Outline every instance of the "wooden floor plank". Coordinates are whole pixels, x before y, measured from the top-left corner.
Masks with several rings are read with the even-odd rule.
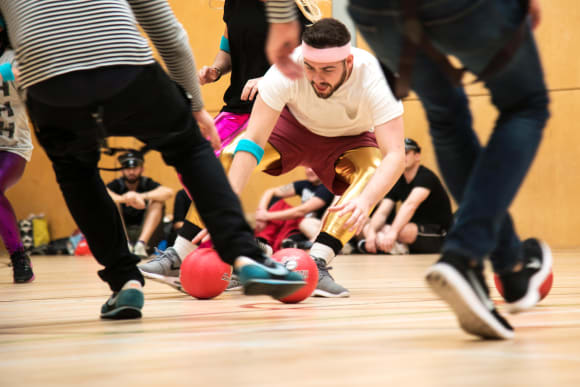
[[[339,256],[332,262],[334,279],[351,290],[352,297],[345,299],[311,298],[297,305],[286,305],[265,297],[245,297],[240,292],[225,293],[213,300],[195,300],[158,283],[148,282],[145,288],[146,301],[143,319],[135,321],[101,321],[98,317],[100,306],[109,296],[109,289],[97,277],[98,264],[90,257],[32,257],[37,281],[18,286],[12,283],[7,257],[0,258],[0,386],[51,385],[132,385],[147,386],[172,385],[237,386],[355,386],[366,385],[427,386],[580,385],[580,270],[577,251],[559,251],[555,254],[554,285],[549,297],[531,312],[508,317],[516,329],[516,340],[501,342],[485,342],[466,335],[458,328],[454,315],[424,285],[423,274],[437,256]],[[493,289],[494,299],[499,300],[497,292]]]

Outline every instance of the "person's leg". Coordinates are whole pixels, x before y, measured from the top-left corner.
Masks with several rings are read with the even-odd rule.
[[[127,281],[134,280],[144,283],[143,278],[136,266],[139,259],[129,252],[120,216],[114,203],[108,194],[98,171],[97,164],[100,157],[94,124],[91,119],[89,110],[80,108],[72,109],[52,107],[36,102],[33,98],[29,98],[28,103],[30,113],[37,130],[37,137],[52,162],[56,177],[70,212],[85,237],[93,255],[106,268],[99,272],[99,276],[108,283],[113,292],[118,292]]]
[[[364,189],[372,177],[382,158],[379,148],[369,147],[363,147],[350,150],[344,153],[337,161],[335,167],[337,178],[347,183],[348,187],[335,205],[338,206],[357,197]],[[320,250],[320,256],[316,256],[323,259],[329,264],[337,253],[341,250],[342,246],[350,240],[354,235],[354,231],[343,227],[344,223],[348,220],[347,217],[340,217],[337,212],[329,212],[323,221],[320,232],[315,241],[312,252],[313,255],[318,251],[317,245],[323,244],[326,248]]]
[[[222,166],[213,153],[211,146],[202,136],[190,110],[190,105],[185,95],[158,66],[154,67],[138,80],[139,88],[121,93],[117,98],[119,104],[111,114],[115,127],[110,135],[134,135],[153,149],[161,153],[165,162],[176,169],[193,200],[194,206],[210,234],[215,248],[222,259],[235,267],[243,281],[245,294],[269,294],[276,298],[282,297],[303,286],[305,281],[296,273],[291,273],[263,255],[253,236],[253,232],[245,220],[238,197],[232,190]],[[154,97],[141,106],[135,116],[129,117],[122,111],[123,102],[137,99],[145,92],[151,89],[152,85],[159,85]],[[135,118],[141,112],[143,119]],[[150,112],[159,112],[152,116]]]
[[[319,233],[321,229],[322,225],[322,220],[314,217],[307,218],[303,218],[299,225],[299,230],[309,239],[307,240],[313,241]]]
[[[5,151],[0,151],[0,235],[6,248],[10,254],[13,267],[13,277],[15,283],[24,283],[34,280],[34,276],[29,258],[25,251],[20,237],[20,233],[15,214],[12,206],[5,195],[6,190],[17,183],[23,174],[26,164],[26,160],[17,154]]]
[[[459,87],[453,87],[442,70],[423,54],[418,53],[413,73],[412,88],[419,96],[427,114],[433,143],[441,173],[448,188],[457,202],[462,203],[467,184],[482,150],[478,138],[472,128],[472,120],[467,98],[463,89]],[[370,1],[352,0],[353,5],[357,3],[376,3],[372,10],[356,9],[351,10],[362,31],[382,62],[392,69],[398,70],[402,25],[398,3],[386,1],[381,3]],[[513,228],[513,223],[506,211],[500,223],[496,244],[488,247],[495,251],[491,256],[495,271],[508,270],[517,264],[520,242]],[[455,2],[451,4],[439,4],[439,8],[430,6],[433,13],[446,6],[452,7],[458,12],[467,7],[467,3]],[[430,21],[434,28],[443,30],[445,23],[437,21],[433,15]],[[473,244],[481,245],[478,240],[472,240]],[[467,47],[478,47],[474,43]],[[377,24],[378,17],[381,24]],[[377,17],[378,12],[382,15]]]
[[[531,34],[528,32],[526,42],[520,47],[508,66],[486,83],[492,94],[492,100],[500,111],[500,118],[485,150],[477,152],[468,151],[477,147],[475,134],[467,130],[456,131],[457,126],[466,128],[472,124],[463,90],[456,91],[454,98],[428,100],[429,92],[436,93],[440,90],[436,77],[424,75],[424,62],[420,54],[413,73],[413,88],[424,85],[418,93],[427,110],[436,149],[441,149],[441,156],[465,158],[465,163],[455,162],[455,166],[469,166],[462,169],[447,168],[440,162],[442,173],[453,195],[461,197],[459,219],[452,231],[453,235],[444,248],[451,252],[450,264],[462,273],[471,273],[483,289],[487,289],[480,270],[466,265],[466,257],[480,261],[485,254],[491,252],[496,270],[502,270],[497,261],[503,260],[505,268],[513,267],[517,260],[519,243],[506,210],[522,180],[536,151],[543,125],[547,116],[547,100],[541,69]],[[521,10],[517,1],[488,1],[475,4],[461,1],[439,3],[439,7],[424,8],[421,13],[428,32],[439,47],[459,58],[473,71],[478,73],[504,44],[525,10]],[[397,69],[400,47],[402,24],[398,4],[388,1],[382,3],[365,0],[352,0],[352,3],[374,3],[373,9],[350,9],[365,37],[383,62],[393,69]],[[485,337],[508,338],[513,336],[513,330],[489,305],[488,301],[472,293],[474,300],[481,299],[481,304],[460,303],[460,293],[452,292],[438,280],[444,273],[430,273],[427,280],[436,285],[438,293],[457,309],[461,325],[468,332]],[[458,124],[454,126],[436,120],[442,116]],[[454,173],[462,189],[458,191],[453,188]],[[431,65],[433,74],[438,71],[436,65]],[[446,113],[451,110],[457,120]],[[473,161],[469,163],[469,153]]]
[[[441,253],[442,247],[447,231],[439,225],[435,224],[417,224],[411,223],[414,227],[413,234],[414,232],[414,238],[407,243],[411,254],[428,254]]]
[[[268,245],[272,247],[273,251],[277,251],[279,248],[279,242],[277,247],[275,246],[279,235],[283,227],[284,227],[285,221],[281,220],[272,220],[268,221],[264,229],[260,231],[255,233],[255,236],[264,240]],[[292,207],[286,201],[282,199],[277,202],[268,209],[270,211],[278,211],[290,208]]]
[[[101,309],[101,317],[110,319],[141,318],[141,309],[144,303],[141,288],[144,280],[136,265],[139,259],[130,253],[119,214],[113,201],[107,192],[96,165],[100,157],[95,124],[92,119],[90,110],[86,108],[63,108],[45,105],[29,97],[27,103],[31,118],[36,128],[38,141],[44,149],[52,163],[58,183],[68,208],[77,225],[85,236],[91,251],[99,263],[106,267],[98,273],[102,280],[108,283],[113,294]]]
[[[407,223],[400,231],[398,235],[397,240],[398,242],[403,243],[409,245],[415,242],[417,238],[418,234],[418,228],[417,224],[413,223]]]
[[[219,157],[224,148],[228,146],[231,142],[235,140],[239,134],[245,130],[247,126],[250,114],[241,114],[222,111],[215,117],[214,122],[222,144],[221,149],[215,151],[216,157]]]
[[[133,253],[142,259],[148,257],[147,248],[153,233],[157,230],[161,223],[164,213],[164,202],[152,201],[147,204],[147,208],[143,218],[143,222],[140,228],[136,243],[135,242]]]
[[[192,205],[188,211],[184,227],[178,231],[178,235],[190,242],[201,230],[205,228],[205,225],[196,206]],[[238,142],[242,137],[243,133],[240,133],[229,145],[222,150],[219,158],[219,162],[226,173],[229,171],[234,156],[234,152]],[[264,155],[258,168],[265,169],[280,162],[280,155],[276,149],[269,143],[267,143],[264,150]]]
[[[0,151],[0,235],[6,248],[10,254],[23,249],[16,217],[13,209],[5,194],[8,189],[19,181],[24,171],[26,164],[26,160],[17,154],[5,151]]]
[[[351,294],[347,289],[335,282],[330,274],[328,265],[337,254],[341,251],[343,246],[354,236],[354,231],[343,227],[348,217],[341,217],[335,212],[329,212],[323,221],[320,231],[309,253],[317,263],[319,270],[319,281],[313,295],[324,297],[347,297]],[[337,178],[349,185],[336,204],[337,206],[358,196],[364,189],[374,174],[382,158],[379,148],[369,147],[364,147],[348,150],[336,161],[335,168]]]

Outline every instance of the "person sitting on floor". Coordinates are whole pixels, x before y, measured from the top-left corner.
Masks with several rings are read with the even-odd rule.
[[[162,222],[165,206],[165,202],[173,196],[173,190],[160,184],[152,179],[142,175],[144,170],[144,157],[139,151],[129,151],[121,155],[118,159],[121,165],[122,177],[114,180],[107,184],[107,190],[115,203],[119,206],[129,242],[132,246],[133,254],[145,259],[148,255],[147,248],[149,243],[155,246],[163,237]]]
[[[363,230],[364,239],[360,240],[358,244],[360,251],[364,253],[373,253],[382,252],[394,254],[402,254],[411,253],[420,254],[439,253],[445,237],[452,223],[453,218],[449,196],[437,176],[429,169],[421,165],[421,149],[415,140],[405,138],[405,171],[393,188],[382,201]],[[388,224],[387,219],[395,206],[396,202],[403,202],[392,223]]]
[[[281,248],[296,248],[309,249],[312,245],[312,241],[319,232],[325,211],[334,199],[334,195],[321,183],[320,179],[311,168],[305,168],[306,179],[266,190],[261,199],[256,212],[256,235],[259,242],[271,246],[275,252]],[[297,195],[301,197],[301,204],[295,207],[291,206],[284,200],[279,200],[267,209],[274,197],[282,199]]]

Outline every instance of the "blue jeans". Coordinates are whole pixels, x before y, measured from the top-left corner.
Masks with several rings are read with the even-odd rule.
[[[448,188],[459,205],[455,223],[448,235],[442,252],[454,252],[482,262],[488,254],[491,258],[496,272],[501,273],[510,270],[521,258],[521,243],[516,233],[508,210],[536,154],[549,113],[547,93],[540,61],[532,33],[528,30],[527,36],[507,65],[485,82],[499,115],[487,145],[481,145],[473,129],[468,99],[463,88],[454,86],[431,59],[419,51],[413,70],[411,86],[419,97],[426,112],[431,136],[440,170]],[[419,14],[426,34],[441,52],[456,56],[472,73],[479,74],[515,31],[525,13],[518,0],[420,0]],[[349,11],[357,26],[381,62],[395,73],[398,69],[402,41],[402,17],[398,0],[350,0]]]

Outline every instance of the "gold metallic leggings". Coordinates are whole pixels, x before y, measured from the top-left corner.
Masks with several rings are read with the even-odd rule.
[[[335,169],[338,178],[349,184],[349,188],[344,192],[337,204],[339,205],[356,197],[362,192],[374,174],[376,169],[381,161],[382,157],[380,150],[374,147],[363,147],[350,150],[344,153],[336,162]],[[343,245],[347,242],[354,236],[354,232],[344,228],[343,225],[349,217],[348,214],[343,217],[338,217],[336,212],[329,212],[325,218],[320,232],[324,232],[341,241]],[[259,165],[262,170],[266,170],[279,165],[281,158],[279,152],[269,143],[267,143],[264,150],[264,155]],[[219,158],[226,172],[228,172],[232,162],[235,148],[238,142],[241,138],[241,134],[223,150]],[[192,204],[185,219],[201,228],[205,227],[202,222],[195,207],[192,202]]]

